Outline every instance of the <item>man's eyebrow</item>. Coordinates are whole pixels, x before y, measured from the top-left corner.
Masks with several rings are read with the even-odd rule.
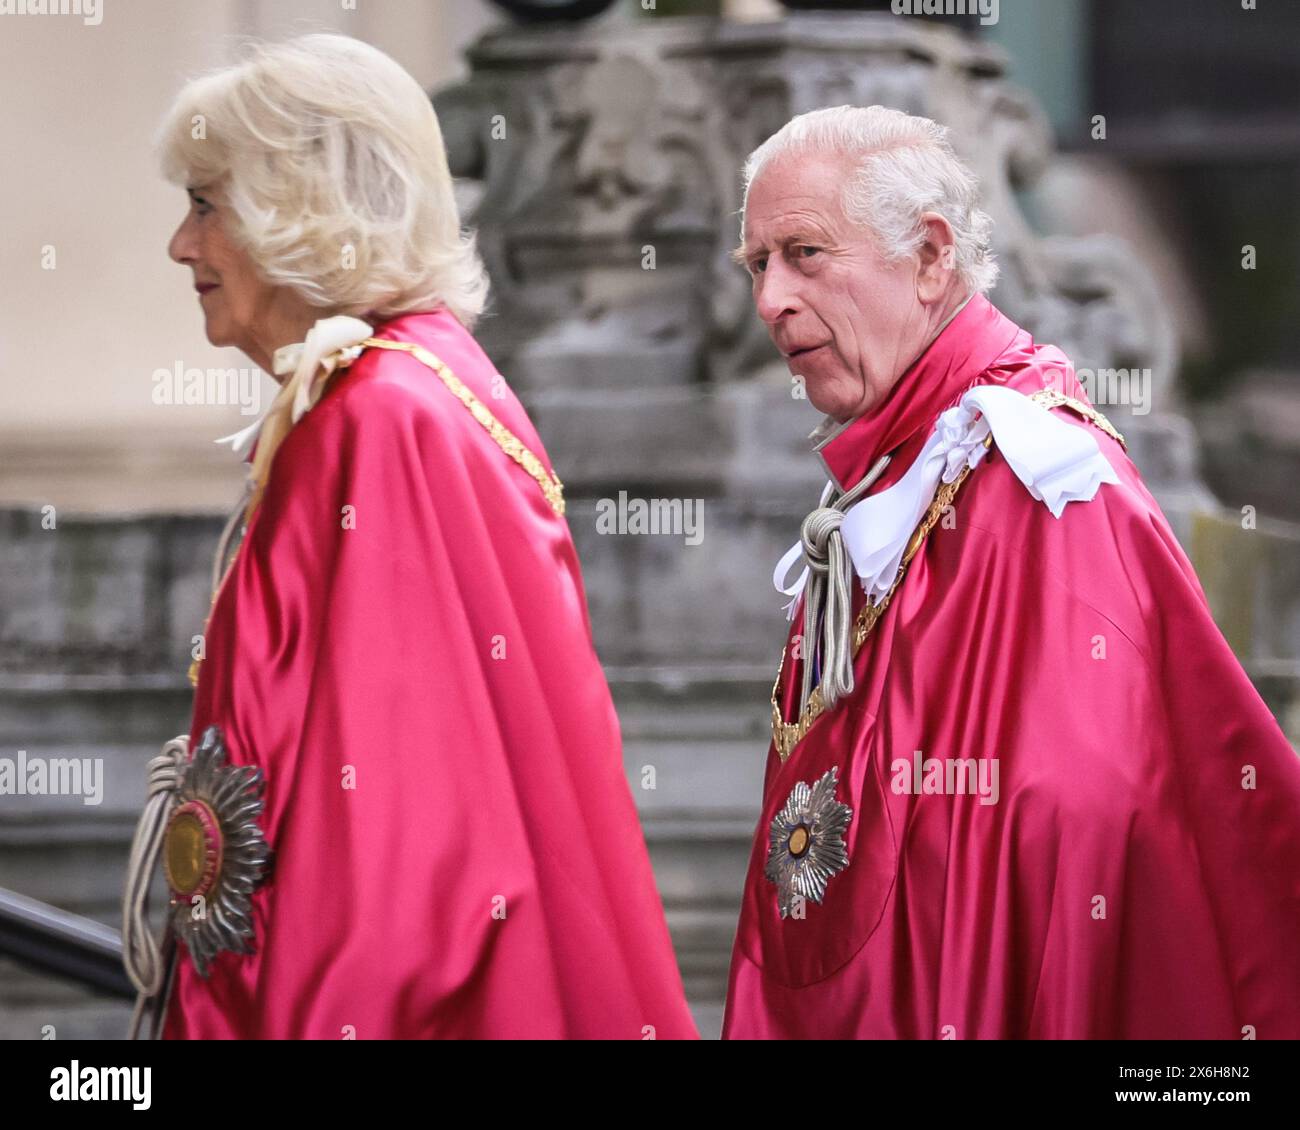
[[[774,241],[777,247],[782,249],[792,246],[807,244],[824,245],[827,241],[827,236],[812,229],[796,228],[779,237]],[[731,261],[740,266],[746,266],[749,260],[764,255],[771,254],[770,249],[763,242],[750,247],[743,242],[730,253]]]
[[[739,266],[746,267],[750,259],[771,253],[765,243],[748,244],[743,241],[730,254],[731,260]],[[778,246],[784,246],[787,240],[777,240]]]

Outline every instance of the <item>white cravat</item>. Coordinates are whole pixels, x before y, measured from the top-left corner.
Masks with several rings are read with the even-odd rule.
[[[284,383],[268,410],[251,425],[235,433],[216,439],[216,443],[230,443],[233,451],[239,454],[251,443],[272,411],[286,399],[292,399],[291,424],[295,424],[316,403],[312,393],[320,373],[330,374],[338,367],[346,368],[363,351],[359,343],[372,336],[373,330],[369,324],[355,317],[340,315],[319,319],[308,332],[304,341],[284,346],[276,350],[273,359],[273,370],[278,375],[292,374]]]
[[[1058,520],[1068,502],[1092,500],[1102,483],[1118,484],[1118,476],[1088,430],[1065,422],[1017,391],[987,384],[970,389],[956,406],[941,414],[925,447],[901,480],[882,492],[864,498],[848,508],[839,531],[864,590],[873,604],[883,598],[892,587],[909,540],[934,497],[939,481],[952,482],[964,466],[975,467],[988,451],[983,442],[990,432],[1000,452],[1034,499],[1041,500]],[[803,552],[799,541],[780,559],[773,578],[776,589],[796,599],[807,582],[807,568],[792,585],[784,586],[785,577]],[[793,615],[794,599],[787,609]]]

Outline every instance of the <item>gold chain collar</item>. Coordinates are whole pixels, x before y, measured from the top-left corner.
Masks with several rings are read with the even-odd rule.
[[[538,457],[508,429],[498,421],[489,408],[432,352],[415,343],[370,337],[359,344],[365,347],[373,346],[385,349],[405,351],[432,370],[450,391],[469,411],[508,457],[515,461],[536,481],[548,503],[557,516],[563,517],[565,512],[563,485],[554,471],[548,472]]]

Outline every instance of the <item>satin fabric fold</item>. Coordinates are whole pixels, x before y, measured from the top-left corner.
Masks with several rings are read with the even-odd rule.
[[[855,661],[855,693],[816,722],[785,763],[769,748],[760,818],[755,832],[731,968],[724,1029],[728,1038],[1298,1038],[1300,1027],[1300,763],[1212,620],[1201,587],[1158,506],[1119,443],[1065,409],[1053,414],[1092,435],[1120,480],[1055,516],[1027,491],[995,446],[961,487],[950,523],[936,526]],[[937,416],[973,385],[997,385],[1028,394],[1047,386],[1087,401],[1068,363],[978,298],[954,320],[876,414],[850,425],[822,447],[821,455],[847,488],[886,450],[898,453],[874,492],[904,476]],[[780,918],[774,885],[763,877],[770,823],[798,782],[813,783],[834,766],[839,771],[836,798],[854,809],[846,836],[849,862],[802,918]],[[908,786],[917,750],[924,759],[998,761],[999,798],[916,792]],[[787,661],[778,700],[790,720],[802,673],[798,661]]]
[[[274,457],[269,484],[210,617],[190,739],[212,723],[222,728],[233,763],[259,765],[267,779],[263,830],[276,856],[271,878],[253,897],[256,953],[221,953],[205,981],[183,952],[165,1031],[168,1038],[687,1038],[695,1035],[622,762],[617,718],[593,647],[579,566],[567,527],[529,477],[429,369],[407,353],[372,349],[361,354],[284,439]],[[434,352],[545,463],[545,453],[522,408],[469,334],[445,311],[405,315],[377,326],[375,336],[415,342]]]

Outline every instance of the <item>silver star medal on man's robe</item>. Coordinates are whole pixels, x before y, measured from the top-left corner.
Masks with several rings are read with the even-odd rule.
[[[796,897],[822,904],[829,879],[849,866],[844,836],[852,816],[851,807],[836,800],[837,769],[833,766],[814,785],[798,782],[770,825],[770,844],[764,877],[776,885],[780,914],[784,919],[793,912]]]

